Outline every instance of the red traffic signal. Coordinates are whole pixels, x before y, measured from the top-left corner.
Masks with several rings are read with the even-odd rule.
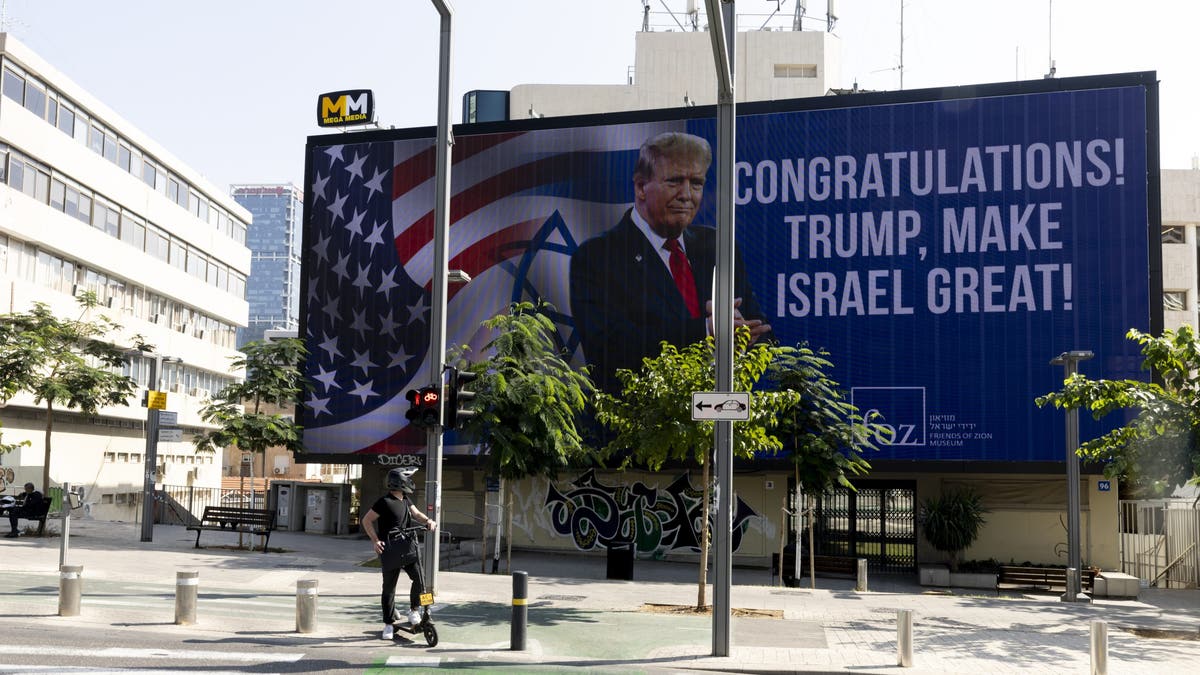
[[[428,428],[435,426],[439,423],[441,415],[441,395],[440,388],[431,386],[419,389],[407,390],[405,397],[410,406],[405,415],[408,420],[417,427]]]

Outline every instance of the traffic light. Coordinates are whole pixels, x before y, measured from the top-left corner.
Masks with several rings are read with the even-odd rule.
[[[424,428],[434,427],[438,422],[441,411],[441,396],[440,387],[431,386],[418,389],[409,390],[405,395],[410,407],[405,416],[413,425]]]
[[[475,398],[476,393],[465,389],[464,386],[477,379],[480,375],[466,371],[462,371],[455,367],[448,367],[449,373],[448,400],[445,409],[443,424],[447,429],[456,429],[461,427],[463,422],[477,414],[474,410],[462,408]]]

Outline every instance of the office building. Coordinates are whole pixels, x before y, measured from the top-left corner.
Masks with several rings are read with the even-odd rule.
[[[155,347],[154,355],[134,352],[128,371],[141,388],[125,405],[105,408],[93,417],[58,408],[53,419],[51,486],[41,486],[46,412],[29,394],[19,394],[0,408],[5,443],[29,440],[31,445],[3,457],[3,476],[18,484],[31,479],[44,491],[68,483],[83,490],[84,513],[105,519],[132,520],[138,515],[143,490],[146,410],[139,403],[149,383],[151,359],[161,359],[159,390],[168,392],[167,410],[176,413],[180,434],[158,442],[156,476],[160,485],[219,486],[221,458],[218,453],[197,453],[189,440],[202,423],[197,412],[209,395],[233,381],[229,359],[236,354],[236,331],[247,324],[245,288],[251,260],[245,240],[251,214],[116,112],[122,102],[103,103],[11,36],[0,32],[0,279],[4,313],[28,311],[38,301],[67,316],[80,313],[73,295],[85,290],[94,292],[123,330],[111,337],[116,344],[131,347],[136,334]]]
[[[251,272],[247,282],[246,298],[249,306],[248,326],[239,331],[237,345],[263,339],[265,330],[297,331],[298,327],[300,265],[300,241],[303,194],[300,189],[290,184],[234,185],[231,189],[232,198],[252,214],[253,219],[245,241],[251,252]]]

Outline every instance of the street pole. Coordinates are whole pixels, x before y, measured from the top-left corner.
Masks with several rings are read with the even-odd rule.
[[[145,464],[141,534],[141,542],[151,542],[153,538],[153,513],[155,478],[157,466],[157,450],[159,427],[159,409],[151,406],[150,393],[158,391],[158,375],[161,365],[162,356],[154,353],[150,358],[147,400],[147,412],[145,448],[144,454]]]
[[[717,250],[713,307],[713,324],[716,352],[716,390],[724,392],[733,391],[733,260],[735,224],[733,201],[736,121],[734,63],[736,28],[735,3],[731,0],[706,0],[710,36],[717,78],[717,150],[716,154]],[[714,573],[712,647],[712,656],[728,656],[730,652],[732,550],[732,503],[733,491],[732,468],[733,422],[717,420],[714,424],[715,475],[718,501],[713,556]]]
[[[1080,444],[1079,437],[1079,419],[1077,407],[1066,410],[1065,433],[1065,450],[1067,490],[1068,567],[1075,570],[1075,574],[1067,576],[1066,592],[1061,596],[1061,600],[1067,602],[1090,602],[1090,598],[1082,592],[1080,585],[1081,576],[1080,523],[1081,498],[1080,493],[1080,470],[1077,450]],[[1069,379],[1078,372],[1078,363],[1093,358],[1094,354],[1090,351],[1074,350],[1061,354],[1050,361],[1050,365],[1061,365],[1064,369],[1064,382]]]
[[[453,10],[447,0],[432,0],[440,16],[440,35],[437,124],[436,141],[434,231],[434,265],[432,278],[431,299],[430,383],[441,386],[444,367],[446,319],[449,211],[450,199],[451,148],[453,143],[449,121],[450,109],[451,30]],[[441,488],[443,439],[442,435],[443,401],[440,395],[438,422],[427,431],[426,472],[426,515],[440,523],[442,500]],[[439,536],[432,534],[425,540],[425,581],[428,592],[435,593],[439,563]]]

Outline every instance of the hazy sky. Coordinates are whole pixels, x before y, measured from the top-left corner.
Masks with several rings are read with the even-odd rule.
[[[319,92],[352,88],[374,88],[380,123],[402,127],[435,124],[438,15],[429,0],[203,0],[1,0],[9,32],[223,189],[231,183],[302,181],[304,137],[315,133],[316,96]],[[634,58],[634,34],[641,26],[642,0],[450,0],[455,12],[452,115],[458,121],[462,93],[472,89],[508,89],[520,83],[623,83]],[[1059,77],[1156,69],[1161,83],[1162,167],[1190,168],[1193,155],[1200,154],[1200,125],[1192,121],[1200,107],[1200,77],[1195,70],[1194,31],[1200,23],[1200,3],[1183,0],[1054,0],[1052,49]],[[909,0],[904,3],[904,89],[1041,78],[1049,67],[1051,3],[1047,0]],[[836,33],[842,41],[844,87],[899,89],[901,0],[839,0]],[[741,28],[756,27],[776,5],[775,0],[738,0],[738,14],[761,14],[741,19]],[[814,30],[823,23],[826,0],[807,0]],[[686,0],[666,0],[673,9],[682,10]],[[653,12],[662,11],[662,0],[650,0]],[[790,14],[796,0],[787,0],[782,11]]]

